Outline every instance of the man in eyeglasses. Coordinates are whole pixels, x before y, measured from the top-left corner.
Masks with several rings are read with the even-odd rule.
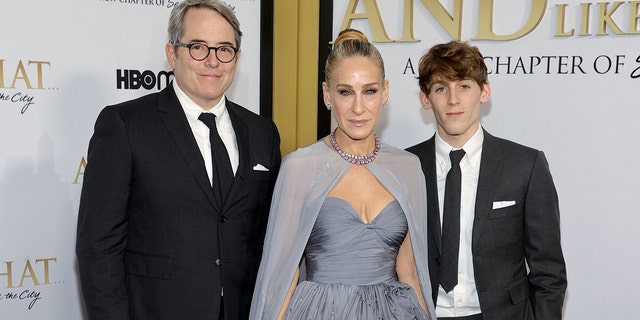
[[[256,275],[259,263],[272,190],[281,161],[279,133],[273,122],[257,115],[228,100],[224,95],[233,80],[241,53],[240,47],[241,33],[236,16],[227,5],[216,0],[184,0],[172,10],[169,22],[169,42],[166,46],[166,56],[176,79],[163,91],[103,109],[96,122],[94,134],[90,142],[79,210],[77,244],[78,264],[84,299],[89,319],[247,319]]]

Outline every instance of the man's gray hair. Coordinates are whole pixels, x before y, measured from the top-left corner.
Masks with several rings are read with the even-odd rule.
[[[169,42],[175,45],[184,34],[184,17],[187,11],[191,8],[204,8],[213,10],[217,12],[225,18],[230,23],[234,30],[235,36],[235,47],[240,49],[242,33],[240,29],[240,24],[235,14],[229,5],[221,1],[215,0],[184,0],[172,9],[169,20],[168,30]]]

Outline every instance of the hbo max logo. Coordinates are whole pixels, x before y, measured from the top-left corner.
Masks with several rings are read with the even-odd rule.
[[[169,84],[173,75],[173,71],[162,71],[155,73],[149,70],[144,71],[123,69],[116,69],[116,79],[117,89],[127,89],[136,90],[142,88],[149,90],[156,89],[160,90]]]

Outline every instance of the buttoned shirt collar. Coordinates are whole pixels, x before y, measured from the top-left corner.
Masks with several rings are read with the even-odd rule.
[[[472,166],[473,171],[478,171],[480,163],[482,146],[484,135],[481,125],[476,132],[462,147],[465,151],[465,156],[461,161],[461,166],[465,164]],[[451,166],[449,155],[450,151],[459,149],[451,146],[436,132],[435,146],[436,150],[436,161],[438,170],[443,170],[440,172],[447,172]]]
[[[216,115],[217,123],[221,122],[221,119],[227,117],[226,102],[226,97],[223,95],[219,102],[215,106],[209,110],[205,110],[197,104],[190,98],[182,90],[179,86],[176,81],[173,81],[172,84],[177,97],[181,105],[184,110],[188,120],[192,128],[199,122],[198,118],[202,112],[210,112]]]

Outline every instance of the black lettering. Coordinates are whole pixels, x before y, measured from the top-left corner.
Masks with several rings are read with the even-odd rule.
[[[403,72],[403,74],[406,74],[408,69],[409,71],[410,69],[411,74],[415,75],[415,70],[413,68],[412,62],[410,58],[407,61],[406,65],[405,63],[405,68]]]
[[[632,79],[640,78],[640,66],[637,67],[637,68],[632,71],[630,76],[631,76]],[[640,63],[640,56],[638,56],[635,61],[639,63]]]
[[[116,79],[117,89],[123,89],[123,83],[124,85],[124,89],[129,89],[129,81],[128,83],[129,71],[127,70],[123,70],[117,69],[116,72]]]

